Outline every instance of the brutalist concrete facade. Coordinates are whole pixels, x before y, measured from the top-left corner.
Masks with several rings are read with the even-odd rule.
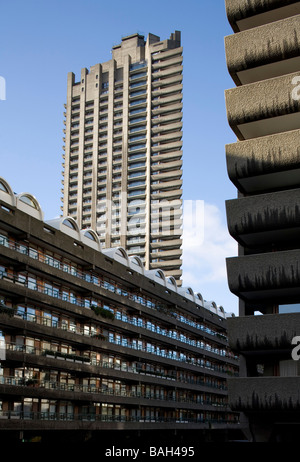
[[[299,239],[300,223],[299,207],[300,203],[300,99],[298,94],[300,78],[300,1],[256,0],[225,0],[228,19],[235,33],[225,38],[226,58],[229,72],[237,87],[226,91],[226,102],[228,122],[237,137],[237,142],[226,146],[226,158],[229,178],[238,189],[237,199],[226,201],[227,218],[229,232],[239,245],[239,256],[226,259],[229,289],[240,298],[239,317],[229,320],[229,341],[232,348],[241,355],[240,377],[229,379],[229,400],[232,407],[242,413],[242,417],[248,424],[248,438],[252,441],[280,441],[296,439],[300,418],[300,383],[298,357],[292,356],[292,351],[296,344],[294,338],[300,335],[300,315],[299,311],[300,289],[300,243]]]
[[[38,201],[28,193],[16,195],[4,179],[0,178],[0,441],[27,440],[75,442],[96,441],[99,449],[115,443],[138,447],[144,442],[157,443],[162,440],[184,445],[212,439],[227,439],[240,429],[238,413],[230,411],[227,401],[227,377],[238,374],[239,358],[228,349],[227,332],[227,318],[231,316],[213,302],[208,303],[191,289],[178,287],[174,278],[169,278],[160,270],[146,270],[138,257],[129,257],[123,248],[102,249],[96,232],[91,229],[80,230],[75,220],[67,216],[45,222]]]

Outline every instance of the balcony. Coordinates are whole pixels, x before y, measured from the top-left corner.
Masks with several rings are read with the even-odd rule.
[[[177,148],[173,146],[172,148],[175,150],[171,151],[162,151],[152,152],[152,160],[156,162],[157,161],[165,162],[163,163],[159,165],[158,164],[158,169],[160,169],[166,166],[166,162],[175,161],[181,161],[182,157],[182,150]],[[153,170],[153,163],[151,167]]]
[[[151,254],[151,258],[161,258],[165,260],[166,262],[172,258],[173,259],[177,259],[181,257],[182,255],[182,250],[179,248],[174,248],[175,246],[173,248],[168,250],[163,248],[159,249],[159,252],[152,251]]]
[[[180,141],[182,137],[182,132],[183,131],[179,130],[177,131],[176,131],[164,134],[156,135],[152,136],[152,143],[163,143]]]
[[[152,173],[156,172],[160,172],[162,175],[167,174],[168,174],[168,170],[181,171],[182,165],[182,160],[172,160],[170,161],[169,161],[157,164],[152,164],[151,167]]]
[[[171,67],[163,69],[157,69],[153,70],[152,75],[152,79],[157,78],[161,78],[169,76],[177,75],[181,74],[183,70],[183,66],[180,64],[178,64]]]
[[[299,270],[300,250],[295,250],[283,251],[229,258],[226,261],[229,287],[231,291],[242,299],[251,302],[267,302],[277,305],[281,303],[298,303],[300,294],[300,274]]]
[[[181,199],[182,195],[182,189],[176,188],[177,189],[166,191],[159,191],[161,190],[153,191],[151,194],[151,199],[152,201],[157,200],[174,200]]]
[[[300,125],[300,101],[292,96],[296,86],[293,79],[299,77],[298,73],[295,73],[246,85],[225,91],[227,114],[228,121],[230,126],[237,136],[239,140],[249,139],[298,129]]]
[[[228,335],[230,348],[236,351],[271,351],[275,354],[280,350],[287,350],[291,355],[292,344],[291,342],[293,337],[299,335],[300,329],[300,313],[290,313],[286,314],[268,314],[261,316],[244,316],[227,319],[228,325]]]
[[[157,156],[162,153],[163,153],[163,151],[175,149],[174,150],[178,149],[177,150],[182,148],[183,142],[181,141],[174,141],[176,142],[171,142],[164,144],[163,144],[156,146],[152,146],[151,150],[153,155],[155,152]]]
[[[159,242],[156,242],[154,238],[153,242],[151,242],[151,248],[153,253],[153,249],[158,249],[163,248],[164,250],[176,248],[180,248],[182,244],[182,240],[180,239],[171,239],[163,240]]]
[[[300,70],[300,59],[299,54],[300,48],[300,44],[297,32],[300,26],[300,16],[297,15],[281,21],[277,21],[254,30],[249,30],[226,37],[225,42],[226,56],[228,69],[231,76],[237,85],[253,83],[254,82],[296,72]]]
[[[175,92],[181,93],[183,89],[183,85],[181,84],[176,84],[168,87],[161,87],[161,88],[154,91],[152,89],[152,98],[157,97],[161,97],[168,96],[168,94]]]
[[[158,179],[154,176],[155,181],[152,181],[151,186],[151,192],[158,190],[161,192],[169,191],[173,191],[175,189],[179,189],[182,185],[182,180],[178,179],[174,179],[170,178],[172,176],[168,174],[166,178],[170,179],[170,181],[158,181]]]
[[[179,56],[175,57],[170,57],[170,59],[160,60],[159,62],[155,63],[152,64],[152,70],[164,70],[164,68],[171,66],[175,66],[180,65],[182,64],[183,58],[182,56]]]
[[[152,135],[152,136],[158,133],[159,134],[163,134],[164,132],[177,131],[181,131],[182,129],[182,122],[175,121],[170,121],[170,123],[162,126],[161,125],[157,126],[154,126],[151,131]]]
[[[297,243],[299,239],[300,223],[300,211],[299,207],[300,199],[300,189],[294,189],[290,190],[272,193],[245,197],[233,200],[226,201],[227,221],[230,234],[242,245],[250,248],[254,246],[261,248],[269,247],[271,243],[275,244]]]
[[[227,407],[226,403],[221,400],[215,400],[211,398],[203,399],[202,402],[191,396],[185,398],[177,397],[169,398],[166,393],[163,394],[133,391],[129,388],[125,389],[104,388],[93,385],[85,385],[77,383],[66,383],[57,381],[28,379],[11,376],[0,377],[0,390],[5,393],[12,394],[25,394],[28,396],[43,397],[47,389],[47,396],[51,396],[54,399],[70,399],[76,394],[76,398],[80,401],[92,400],[120,404],[141,404],[141,400],[145,405],[149,405],[149,399],[151,399],[151,405],[174,408],[179,406],[185,409],[200,409],[198,410],[210,409],[210,406],[216,406],[221,407],[225,410]]]
[[[157,262],[154,260],[151,261],[151,268],[154,269],[161,269],[165,271],[165,270],[169,269],[170,271],[174,268],[176,268],[180,269],[182,265],[182,260],[178,259],[175,259],[175,256],[173,260],[161,260]]]
[[[158,107],[165,107],[173,103],[174,104],[179,103],[181,102],[183,97],[182,92],[178,92],[178,93],[173,94],[170,96],[162,94],[164,95],[160,97],[156,97],[158,98],[156,100],[153,94],[152,101],[152,106],[154,111],[158,105]]]
[[[237,32],[245,30],[265,24],[280,20],[287,17],[298,14],[300,13],[300,6],[298,0],[285,0],[285,6],[282,6],[282,0],[254,0],[250,2],[247,0],[226,0],[226,11],[229,22],[234,31]]]
[[[281,413],[284,411],[300,411],[299,395],[300,377],[248,377],[246,378],[228,378],[229,406],[234,411],[260,411],[280,411]]]
[[[178,170],[165,171],[151,175],[151,181],[153,185],[155,181],[158,181],[169,180],[169,182],[175,182],[181,180],[182,174],[182,170],[178,169]],[[182,184],[182,181],[181,183],[177,183],[177,185]],[[163,186],[163,183],[159,183],[162,184]]]
[[[27,412],[1,411],[0,416],[0,429],[5,430],[32,430],[36,431],[49,430],[63,431],[67,429],[73,431],[84,429],[90,431],[92,425],[93,430],[122,430],[126,427],[127,430],[139,430],[142,428],[146,430],[166,430],[181,429],[192,430],[209,429],[213,428],[218,429],[239,428],[238,422],[227,421],[225,418],[214,421],[210,419],[198,418],[170,418],[146,416],[141,417],[131,417],[119,415],[84,414],[59,412]]]
[[[157,80],[153,80],[152,83],[152,89],[155,89],[156,87],[160,87],[163,85],[170,85],[175,84],[173,85],[180,84],[181,84],[183,78],[182,75],[178,74],[180,75],[176,75],[169,78],[164,79],[163,81]]]
[[[236,143],[226,145],[226,157],[228,174],[230,179],[240,192],[248,194],[279,189],[296,187],[300,187],[300,161],[299,142],[300,130],[289,131],[289,132],[272,135]]]

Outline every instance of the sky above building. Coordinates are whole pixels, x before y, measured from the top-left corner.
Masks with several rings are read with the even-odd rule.
[[[0,57],[0,74],[6,85],[5,100],[0,100],[0,154],[1,164],[0,175],[9,182],[16,193],[29,192],[37,198],[44,212],[45,220],[60,216],[62,179],[63,129],[63,116],[67,85],[67,73],[71,71],[79,78],[80,70],[111,59],[111,48],[121,42],[122,37],[138,32],[146,37],[150,33],[157,35],[163,40],[176,30],[181,30],[183,50],[183,184],[184,214],[183,249],[183,285],[192,287],[195,292],[200,292],[206,300],[212,300],[229,312],[237,313],[238,299],[228,290],[225,258],[237,254],[237,245],[227,232],[225,201],[236,197],[236,191],[227,176],[225,153],[225,144],[235,142],[236,138],[227,123],[224,91],[235,86],[227,71],[224,48],[224,37],[232,33],[226,17],[224,0],[205,1],[201,0],[166,0],[143,3],[135,0],[106,2],[99,0],[87,0],[83,2],[76,0],[12,0],[1,4]],[[200,213],[196,221],[194,214],[195,207]]]

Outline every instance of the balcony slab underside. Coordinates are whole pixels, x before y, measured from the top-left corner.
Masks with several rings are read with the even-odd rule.
[[[298,98],[295,94],[295,78],[299,79],[299,73],[294,73],[245,85],[225,91],[227,114],[229,125],[236,134],[239,140],[244,140],[298,129],[300,125],[300,106]]]
[[[300,334],[300,313],[290,313],[286,314],[268,314],[261,316],[241,316],[228,319],[228,332],[230,348],[236,351],[243,351],[243,355],[245,352],[270,351],[275,353],[281,350],[289,350],[291,353],[292,345],[292,339]]]
[[[230,74],[237,85],[247,84],[299,71],[300,67],[300,44],[298,34],[300,19],[300,15],[296,15],[280,21],[276,21],[258,28],[252,29],[226,37],[225,42],[226,56],[228,69]]]
[[[282,0],[254,0],[250,2],[247,0],[226,0],[226,11],[229,22],[234,31],[237,32],[245,30],[265,24],[280,20],[287,17],[300,13],[300,6],[298,0],[285,0],[284,7]]]
[[[243,193],[250,194],[275,190],[300,187],[300,129],[291,131],[239,142],[226,145],[226,155],[227,169],[229,177],[238,190]]]
[[[231,292],[246,301],[270,303],[277,305],[281,303],[298,303],[300,296],[300,272],[299,268],[300,256],[300,250],[293,250],[273,252],[229,258],[226,259],[227,268],[228,282]]]
[[[300,189],[289,190],[247,197],[226,201],[226,205],[228,228],[231,235],[241,244],[247,247],[256,246],[262,247],[271,243],[290,243],[293,241],[297,242],[299,238],[300,224]]]

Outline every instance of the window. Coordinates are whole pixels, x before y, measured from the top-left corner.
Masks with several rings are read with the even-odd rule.
[[[27,195],[22,195],[20,198],[21,201],[32,207],[36,209],[38,208],[36,204],[32,198]]]
[[[142,61],[140,62],[134,63],[130,65],[130,69],[131,71],[139,69],[145,67],[147,65],[147,61]]]
[[[132,133],[137,132],[143,130],[147,129],[146,128],[146,125],[140,125],[142,126],[135,127],[130,129],[129,132]]]
[[[134,118],[130,120],[130,124],[132,124],[137,123],[141,121],[145,121],[146,119],[145,115],[144,117]]]
[[[4,183],[0,181],[0,190],[1,190],[7,193],[9,192],[7,188]]]
[[[131,80],[139,78],[147,75],[147,72],[140,72],[142,73],[138,73],[130,76],[130,78]]]
[[[134,100],[130,102],[130,106],[136,105],[144,103],[146,103],[147,99],[146,101],[146,98],[144,98],[140,99]]]
[[[146,80],[142,80],[144,81],[141,81],[130,84],[130,88],[135,88],[143,85],[147,85],[145,84],[147,83]]]
[[[143,167],[145,166],[145,162],[136,162],[131,164],[130,164],[128,168],[131,169],[137,168],[139,167]]]
[[[144,112],[146,111],[146,107],[142,107],[142,108],[131,110],[130,111],[130,115],[139,113]]]
[[[146,147],[146,146],[145,142],[144,144],[141,144],[133,145],[129,147],[129,151],[135,150],[137,149],[141,149]]]
[[[134,97],[140,95],[145,94],[145,91],[147,90],[143,89],[141,90],[135,91],[130,93],[130,97]]]
[[[134,190],[129,192],[128,195],[129,196],[133,196],[141,194],[145,194],[145,190],[143,189],[137,189],[139,190]]]

